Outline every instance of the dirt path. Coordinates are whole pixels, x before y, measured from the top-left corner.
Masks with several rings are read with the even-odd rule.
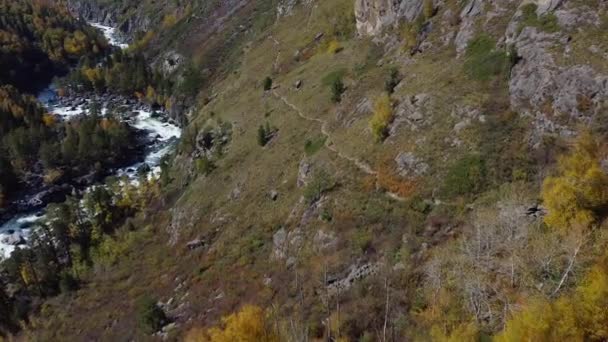
[[[378,172],[372,169],[370,165],[354,157],[348,155],[338,150],[336,146],[333,142],[330,134],[327,129],[327,122],[323,120],[305,115],[297,106],[290,102],[286,97],[281,95],[275,90],[273,92],[274,96],[278,98],[295,112],[296,112],[298,116],[305,120],[315,122],[321,124],[321,133],[327,138],[325,142],[325,147],[331,151],[337,154],[340,158],[348,161],[353,164],[363,172],[366,174],[371,175],[377,176]]]
[[[306,115],[301,109],[291,102],[284,96],[280,94],[274,89],[272,92],[274,96],[280,100],[289,107],[302,119],[320,124],[321,128],[321,132],[326,138],[324,146],[329,150],[335,153],[338,157],[347,161],[353,164],[365,174],[375,176],[376,180],[376,186],[378,189],[378,172],[365,162],[355,157],[347,155],[338,149],[332,140],[331,135],[327,129],[328,124],[326,121]],[[404,201],[405,199],[392,192],[386,192],[386,195],[392,199],[399,201]]]

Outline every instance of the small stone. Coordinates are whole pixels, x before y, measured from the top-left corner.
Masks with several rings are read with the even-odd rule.
[[[194,250],[204,246],[204,242],[198,238],[187,243],[186,246],[189,250]]]
[[[269,194],[270,197],[272,201],[276,201],[278,199],[279,193],[275,190],[271,190]]]

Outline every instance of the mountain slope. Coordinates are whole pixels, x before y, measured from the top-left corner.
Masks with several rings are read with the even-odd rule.
[[[179,17],[179,9],[158,4],[163,17],[176,14],[175,25],[158,31],[148,43],[152,57],[175,50],[204,75],[207,68],[212,75],[201,89],[171,168],[172,183],[165,187],[161,206],[147,209],[131,223],[139,229],[116,235],[108,245],[111,256],[86,272],[87,283],[71,297],[53,299],[33,321],[26,336],[46,341],[66,336],[73,340],[156,339],[202,338],[208,328],[247,303],[263,307],[281,340],[323,339],[328,336],[359,340],[475,340],[501,334],[505,340],[531,339],[606,338],[602,331],[605,285],[605,176],[606,132],[602,123],[605,93],[605,4],[598,1],[401,1],[397,2],[334,0],[273,3],[273,25],[245,26],[235,45],[221,40],[242,22],[261,20],[270,14],[252,10],[263,5],[252,1],[231,16],[218,28],[212,23],[202,29],[194,13]],[[154,335],[138,328],[138,297],[152,296],[173,323]],[[151,3],[125,7],[155,23],[162,15],[145,17]],[[207,36],[212,46],[231,58],[208,58]],[[578,329],[558,329],[574,321]],[[187,33],[182,41],[174,39],[179,32]],[[537,325],[529,317],[543,316]]]

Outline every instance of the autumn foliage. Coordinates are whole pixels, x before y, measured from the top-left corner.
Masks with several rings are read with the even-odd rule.
[[[522,311],[518,312],[506,325],[506,329],[495,339],[499,342],[522,341],[605,341],[608,337],[608,264],[604,261],[595,266],[576,289],[572,295],[565,295],[552,303],[544,298],[538,298],[531,300]]]
[[[374,113],[369,123],[371,130],[375,140],[379,142],[385,139],[388,134],[388,126],[392,122],[394,118],[392,106],[389,96],[387,94],[383,94],[376,99],[374,105]]]
[[[586,228],[595,223],[601,210],[608,204],[608,175],[601,169],[598,143],[590,134],[583,134],[578,140],[570,153],[560,158],[558,164],[558,171],[556,175],[545,179],[542,190],[542,197],[548,210],[545,220],[546,224],[557,229],[564,230],[575,228]]]
[[[196,328],[193,329],[186,335],[185,342],[274,342],[279,340],[268,319],[265,311],[261,307],[250,305],[246,305],[239,311],[224,317],[223,316],[221,325],[207,330]]]

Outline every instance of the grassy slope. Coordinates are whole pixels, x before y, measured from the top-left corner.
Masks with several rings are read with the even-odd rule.
[[[48,303],[30,335],[35,340],[81,340],[85,339],[124,340],[143,337],[136,328],[134,305],[136,299],[146,292],[166,302],[172,296],[177,303],[186,303],[185,313],[198,325],[211,324],[246,301],[267,307],[277,303],[285,314],[294,315],[300,312],[295,281],[297,276],[303,289],[305,320],[320,322],[324,305],[318,293],[326,264],[331,274],[343,271],[356,260],[380,260],[394,265],[403,246],[413,253],[430,239],[423,234],[426,219],[406,202],[395,201],[369,187],[370,177],[325,147],[309,158],[316,167],[328,170],[340,182],[323,203],[333,219],[327,222],[317,219],[318,212],[309,223],[302,226],[305,242],[295,271],[270,258],[273,234],[282,226],[290,230],[297,227],[305,206],[299,202],[303,191],[296,186],[298,165],[305,156],[304,147],[306,139],[319,139],[320,124],[304,120],[271,93],[263,93],[261,82],[269,74],[278,86],[276,92],[286,97],[307,115],[327,122],[333,145],[344,153],[367,162],[375,170],[392,161],[400,151],[413,151],[431,164],[431,174],[418,182],[418,192],[427,195],[438,189],[446,168],[456,157],[476,148],[478,140],[474,126],[460,133],[463,144],[454,148],[444,139],[453,137],[452,127],[456,121],[450,114],[456,104],[482,105],[492,98],[506,96],[504,84],[494,87],[467,79],[451,47],[436,47],[404,63],[397,63],[404,78],[393,99],[424,93],[431,95],[430,125],[414,132],[405,127],[383,144],[375,144],[367,127],[371,113],[356,112],[355,107],[364,96],[372,99],[382,91],[390,62],[378,67],[374,44],[364,39],[342,41],[344,50],[335,55],[325,52],[324,42],[314,45],[316,33],[328,31],[326,14],[347,5],[345,0],[318,3],[312,16],[309,8],[299,8],[292,17],[280,20],[267,32],[254,38],[244,50],[242,61],[234,71],[214,84],[209,92],[219,94],[211,103],[201,108],[194,121],[202,126],[212,115],[233,123],[234,131],[229,151],[218,163],[218,168],[208,177],[199,177],[190,183],[175,201],[167,204],[175,212],[186,212],[186,219],[180,222],[180,243],[168,247],[166,230],[171,221],[169,212],[151,213],[147,219],[139,218],[137,227],[147,227],[137,232],[127,251],[117,264],[91,271],[86,285],[71,298],[57,298]],[[376,293],[383,285],[383,275],[368,280],[343,296],[342,310],[345,317],[361,315],[363,329],[373,330],[381,316],[383,301]],[[412,304],[416,274],[407,272],[391,272],[390,276],[396,292],[395,310],[405,316]],[[331,104],[329,88],[320,81],[328,73],[345,67],[347,90],[343,104]],[[315,254],[310,242],[318,229],[333,231],[340,238],[336,251]],[[278,136],[264,148],[256,144],[257,127],[267,121],[279,129]],[[210,247],[194,252],[188,252],[183,243],[198,236],[211,241]],[[316,53],[302,63],[293,60],[294,51],[310,45]],[[463,206],[436,207],[435,212],[448,212],[456,222]],[[241,188],[240,198],[232,201],[228,196],[236,186]],[[279,200],[271,201],[267,193],[275,188],[279,193]],[[303,81],[303,88],[296,92],[292,86],[298,79]],[[178,167],[176,185],[182,182],[183,173]],[[184,326],[170,335],[177,338],[185,330]],[[181,290],[174,290],[181,281],[187,282]],[[263,284],[266,277],[273,279],[268,287]]]

